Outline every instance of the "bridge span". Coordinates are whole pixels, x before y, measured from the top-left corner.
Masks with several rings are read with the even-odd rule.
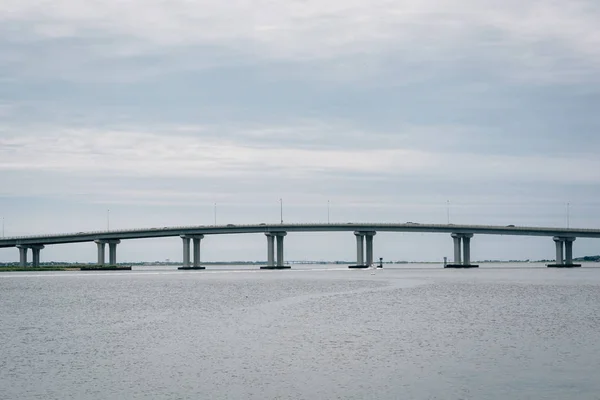
[[[118,230],[10,237],[0,239],[0,248],[15,247],[19,249],[21,267],[28,265],[28,250],[32,251],[32,266],[39,266],[41,250],[48,245],[87,242],[95,242],[97,246],[97,259],[99,265],[105,265],[106,244],[109,248],[109,264],[113,265],[117,263],[117,246],[121,240],[179,236],[183,241],[183,269],[203,269],[200,257],[200,244],[205,235],[262,233],[267,237],[267,265],[260,268],[269,269],[279,269],[288,268],[284,261],[284,238],[288,233],[299,232],[335,232],[344,231],[353,232],[356,238],[356,264],[350,267],[363,268],[373,264],[373,243],[376,232],[449,233],[453,239],[454,249],[454,261],[445,267],[465,268],[476,267],[470,261],[470,246],[473,236],[481,234],[495,235],[545,236],[554,238],[556,253],[556,263],[548,266],[566,267],[579,266],[573,263],[573,243],[578,237],[593,238],[600,238],[600,229],[592,229],[540,227],[439,224],[398,223],[300,223],[225,225],[207,225]],[[190,252],[192,244],[194,253]]]

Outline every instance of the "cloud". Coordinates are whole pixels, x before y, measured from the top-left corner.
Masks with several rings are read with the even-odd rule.
[[[119,131],[83,131],[71,132],[67,131],[51,135],[17,136],[0,139],[2,157],[0,168],[6,170],[32,170],[101,175],[137,176],[153,176],[157,177],[178,176],[192,177],[211,176],[215,177],[233,175],[242,178],[250,174],[267,174],[274,170],[283,170],[291,174],[317,173],[321,171],[368,172],[391,168],[407,171],[416,169],[426,161],[427,156],[418,151],[401,149],[389,150],[382,149],[362,151],[357,150],[307,149],[288,147],[280,145],[268,146],[243,145],[230,140],[200,135],[160,135],[152,133]],[[267,134],[278,129],[266,129]]]
[[[218,2],[214,1],[154,0],[108,1],[76,0],[36,1],[4,0],[0,8],[0,19],[8,28],[1,30],[6,42],[24,44],[43,40],[59,53],[59,60],[66,56],[68,63],[59,64],[75,76],[85,74],[85,68],[106,60],[140,59],[139,75],[177,68],[191,69],[219,64],[267,62],[318,63],[337,73],[326,76],[373,76],[383,71],[389,72],[415,65],[426,66],[432,73],[441,67],[485,65],[488,72],[515,80],[546,82],[569,82],[593,79],[600,66],[600,33],[598,26],[600,11],[592,0],[564,2],[547,1],[403,0],[310,0],[281,2],[266,0]],[[36,56],[13,49],[11,58],[22,65]],[[157,56],[161,67],[153,66],[152,57]],[[351,71],[344,67],[353,59]],[[144,57],[151,57],[149,63],[144,63]]]
[[[421,148],[400,135],[396,141],[387,142],[376,140],[380,145],[360,148],[341,144],[338,148],[296,146],[276,137],[279,133],[294,134],[294,127],[266,127],[251,134],[244,140],[234,134],[220,137],[202,134],[206,127],[197,127],[195,135],[185,134],[191,127],[167,135],[150,131],[108,130],[69,130],[43,134],[6,136],[0,139],[0,168],[4,176],[3,194],[16,196],[24,193],[22,185],[5,184],[13,174],[27,174],[30,184],[40,195],[44,191],[62,191],[66,194],[100,193],[106,189],[94,188],[99,181],[113,187],[111,191],[123,201],[133,198],[142,198],[164,184],[174,179],[175,185],[159,198],[169,197],[176,202],[181,196],[183,187],[192,182],[218,192],[230,194],[243,192],[247,194],[273,190],[306,191],[323,181],[342,181],[347,193],[360,198],[362,191],[357,189],[365,184],[373,186],[378,181],[392,183],[414,179],[411,185],[416,191],[420,180],[434,186],[437,182],[474,186],[523,183],[562,185],[598,185],[600,181],[600,161],[593,155],[578,154],[569,156],[543,155],[491,155],[465,149],[461,151],[444,151]],[[76,184],[45,184],[49,175],[66,182],[76,178]],[[261,135],[274,139],[270,145],[255,142],[252,138]],[[343,141],[344,133],[330,126],[330,135]],[[368,143],[371,133],[355,131],[362,141]],[[152,179],[154,186],[145,187],[143,181]],[[299,127],[298,132],[308,131],[310,127]]]

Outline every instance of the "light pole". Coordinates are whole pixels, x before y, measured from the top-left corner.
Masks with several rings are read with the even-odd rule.
[[[329,225],[330,221],[330,202],[328,199],[327,204],[327,222]]]
[[[3,239],[5,237],[4,224],[4,217],[2,217],[2,235]]]
[[[446,203],[447,219],[447,223],[449,226],[450,222],[450,203],[448,199]]]
[[[282,198],[279,199],[280,203],[280,223],[283,224],[283,205]]]
[[[214,206],[214,226],[218,225],[217,224],[217,204],[215,201]]]
[[[571,203],[567,202],[566,207],[566,218],[567,228],[569,228],[570,222],[570,204]]]
[[[107,209],[107,231],[111,230],[110,229],[110,211],[111,210]]]

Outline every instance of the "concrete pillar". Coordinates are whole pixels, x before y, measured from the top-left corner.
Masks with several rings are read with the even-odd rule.
[[[556,251],[556,260],[554,264],[547,264],[548,267],[568,268],[577,267],[581,267],[581,264],[573,264],[573,242],[577,239],[574,237],[562,237],[554,236],[553,239],[555,243]]]
[[[43,245],[34,245],[30,247],[32,250],[32,267],[39,267],[40,265],[40,254],[41,250],[46,246]]]
[[[182,238],[183,244],[183,267],[185,267],[186,268],[190,266],[190,237],[184,236],[179,236]]]
[[[563,263],[563,239],[559,237],[554,237],[553,240],[555,241],[556,251],[556,264],[558,265],[562,265]]]
[[[446,261],[444,261],[444,268],[476,268],[479,266],[471,263],[471,257],[470,244],[473,233],[452,233],[451,236],[453,238],[454,246],[454,262],[451,264],[446,264]],[[462,242],[462,248],[460,247]]]
[[[120,243],[120,240],[116,239],[117,240],[109,240],[107,241],[109,245],[109,265],[116,265],[117,263],[116,249],[118,244]]]
[[[277,267],[283,267],[284,265],[284,236],[287,234],[284,232],[280,233],[278,233],[276,237],[277,239]]]
[[[206,269],[200,266],[201,262],[201,241],[205,236],[200,234],[201,235],[179,235],[183,243],[183,258],[182,267],[177,268],[183,270],[192,269],[197,270]],[[191,262],[190,251],[191,250],[190,241],[193,243],[193,263],[190,267]]]
[[[371,266],[372,266],[373,262],[373,237],[375,236],[376,232],[368,232],[365,234],[366,244],[366,265]]]
[[[97,264],[101,266],[105,265],[105,247],[106,241],[96,240],[95,242],[97,245],[97,249],[98,253],[97,258]]]
[[[26,267],[27,265],[27,252],[28,248],[24,246],[17,246],[19,250],[20,256],[20,261],[19,265],[22,267]]]
[[[454,243],[454,265],[458,265],[462,264],[461,249],[461,240],[462,236],[458,234],[454,234],[450,235],[452,236]]]
[[[275,265],[274,260],[274,245],[275,237],[274,235],[270,233],[266,233],[267,241],[267,260],[268,258],[267,265],[268,267],[272,267]]]
[[[564,262],[568,265],[572,265],[573,263],[573,253],[572,251],[573,247],[573,243],[575,239],[576,238],[567,237],[569,238],[564,238],[565,254],[565,258]]]
[[[201,253],[200,247],[201,241],[204,237],[204,235],[197,235],[193,237],[192,236],[193,246],[193,266],[196,267],[200,267]]]
[[[462,236],[463,246],[463,265],[467,266],[471,264],[470,257],[470,243],[471,237],[474,235],[470,234],[466,234]]]
[[[285,232],[267,232],[265,234],[267,238],[268,250],[267,248],[268,256],[268,264],[260,269],[289,269],[290,267],[284,265],[284,237],[288,234]],[[277,243],[276,256],[276,261],[275,258],[275,239]]]
[[[355,236],[356,236],[357,254],[357,261],[355,265],[360,266],[364,265],[364,255],[363,251],[364,247],[364,234],[361,232],[354,232]]]

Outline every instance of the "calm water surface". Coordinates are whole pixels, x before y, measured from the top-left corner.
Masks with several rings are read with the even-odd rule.
[[[237,270],[234,266],[187,272],[156,268],[119,272],[0,273],[0,399],[389,399],[600,399],[600,269],[596,263],[569,270],[548,269],[539,264],[488,265],[476,270],[445,270],[435,266],[400,265],[376,271],[349,270],[340,266],[294,266],[292,271]]]

